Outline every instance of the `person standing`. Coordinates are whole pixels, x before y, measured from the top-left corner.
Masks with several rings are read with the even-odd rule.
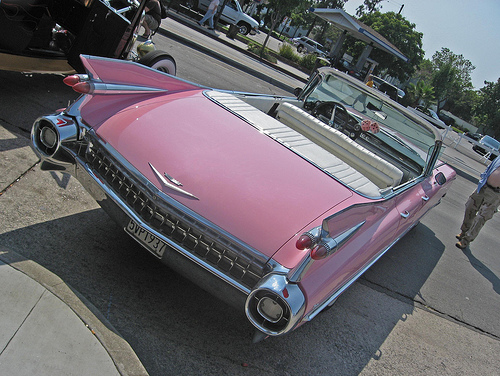
[[[161,22],[161,12],[159,0],[151,0],[146,3],[145,10],[145,16],[144,20],[142,24],[145,30],[144,34],[142,36],[147,39],[149,39],[154,31],[157,30]]]
[[[471,195],[466,203],[464,219],[461,228],[461,233],[456,236],[459,241],[455,244],[459,249],[465,249],[478,235],[485,222],[492,218],[497,211],[500,204],[500,155],[493,160],[482,175],[477,188]]]
[[[209,30],[214,30],[214,24],[213,19],[216,12],[219,4],[219,0],[212,0],[208,7],[206,14],[204,16],[198,23],[201,27],[208,19],[209,23]]]
[[[367,82],[366,83],[367,86],[372,87],[374,86],[374,83],[372,75],[371,74],[368,78]]]

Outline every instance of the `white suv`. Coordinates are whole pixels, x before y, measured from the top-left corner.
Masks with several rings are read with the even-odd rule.
[[[297,48],[297,50],[300,54],[302,52],[315,54],[321,56],[326,56],[326,54],[323,49],[325,48],[322,45],[315,41],[307,37],[303,36],[299,37],[290,39]]]

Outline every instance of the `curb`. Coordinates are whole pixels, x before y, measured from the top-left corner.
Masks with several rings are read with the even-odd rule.
[[[35,262],[9,249],[0,248],[0,260],[13,268],[29,277],[40,284],[64,303],[81,319],[83,323],[95,336],[105,349],[121,375],[126,376],[147,376],[148,373],[135,353],[129,344],[95,306],[69,285],[56,275]]]
[[[244,64],[238,62],[189,39],[185,38],[167,30],[164,27],[160,26],[158,33],[164,36],[180,42],[205,53],[208,55],[218,59],[258,78],[282,89],[293,93],[295,88],[281,82],[273,79],[267,75],[257,70],[251,68]],[[237,46],[221,38],[214,37],[212,34],[202,29],[201,32],[213,39],[235,50],[252,58],[257,59],[262,63],[295,79],[306,84],[307,80],[281,67],[274,65],[266,60],[262,59],[248,51]],[[189,27],[193,26],[193,23],[176,14],[169,10],[168,17],[173,19],[177,22]]]

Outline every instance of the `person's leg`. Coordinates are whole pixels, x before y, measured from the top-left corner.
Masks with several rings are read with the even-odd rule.
[[[492,190],[490,189],[485,189],[483,202],[470,226],[463,239],[468,243],[472,242],[475,239],[486,222],[491,219],[496,212],[497,211],[500,199],[499,200],[500,195]]]
[[[484,187],[479,193],[471,196],[466,206],[466,212],[463,225],[462,226],[462,236],[460,240],[456,245],[459,248],[464,249],[475,239],[486,222],[493,217],[494,214],[498,211],[498,207],[500,203],[500,195],[492,190]],[[478,202],[480,206],[476,209]],[[470,203],[471,199],[474,203]]]
[[[471,194],[465,206],[465,212],[463,222],[461,226],[461,238],[468,232],[471,227],[475,217],[483,201],[482,189],[479,193],[475,191]]]
[[[214,29],[214,18],[215,12],[212,12],[212,14],[210,18],[209,19],[209,25],[210,29]]]
[[[211,9],[210,11],[209,9],[204,16],[198,23],[201,25],[203,25],[205,21],[206,21],[211,17],[212,13]]]

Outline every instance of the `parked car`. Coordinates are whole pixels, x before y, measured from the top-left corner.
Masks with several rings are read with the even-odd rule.
[[[492,160],[494,159],[499,155],[500,151],[499,152],[500,146],[500,142],[490,136],[486,135],[479,140],[479,144],[483,145],[482,146],[476,145],[478,144],[473,145],[473,150],[482,155],[486,155],[488,153],[492,153],[489,155],[489,159]]]
[[[442,111],[440,111],[438,115],[439,119],[443,121],[447,126],[454,126],[456,122],[455,119],[450,116],[446,114]]]
[[[478,133],[465,132],[464,135],[465,136],[475,141],[479,141],[483,136],[482,134]]]
[[[319,56],[326,56],[323,45],[309,38],[304,36],[293,38],[291,40],[292,44],[296,46],[298,52],[300,53],[305,52],[303,53],[315,54]]]
[[[226,4],[219,20],[228,24],[237,25],[241,34],[246,35],[250,33],[255,33],[258,28],[259,24],[257,21],[242,11],[240,4],[237,0],[229,0]],[[211,1],[212,0],[186,0],[185,4],[189,9],[198,10],[202,12],[206,12]],[[223,1],[221,1],[218,8],[222,7]]]
[[[86,54],[137,61],[147,66],[175,75],[176,71],[176,61],[167,53],[156,49],[150,40],[137,46],[137,52],[133,49],[143,16],[147,0],[81,0],[54,0],[50,1],[32,0],[21,1],[0,1],[0,69],[14,71],[36,73],[56,73],[65,74],[85,71],[78,56]]]
[[[432,124],[438,128],[441,129],[447,128],[447,126],[439,117],[436,112],[431,109],[420,106],[417,106],[415,109],[418,111],[417,114],[421,116],[427,120]]]
[[[390,97],[392,99],[398,102],[400,102],[403,97],[405,96],[405,92],[394,85],[386,81],[381,78],[376,76],[372,76],[372,79],[374,83],[373,87],[384,93]]]
[[[311,320],[325,310],[399,239],[418,223],[424,214],[439,204],[455,177],[455,170],[439,160],[442,143],[441,135],[431,125],[379,92],[370,89],[360,81],[332,68],[320,68],[295,98],[211,89],[133,63],[97,57],[81,56],[88,75],[67,76],[65,82],[83,95],[66,109],[37,119],[32,128],[31,140],[42,170],[64,171],[74,175],[123,230],[154,256],[216,296],[242,310],[256,330],[254,341],[285,334]]]

